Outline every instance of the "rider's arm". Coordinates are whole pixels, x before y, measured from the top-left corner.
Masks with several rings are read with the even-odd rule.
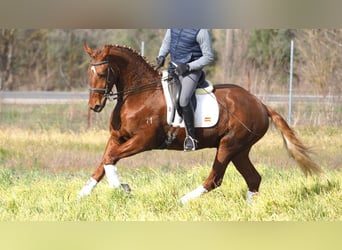
[[[190,70],[198,70],[211,63],[214,61],[214,55],[212,47],[211,38],[208,30],[206,29],[201,29],[197,35],[196,39],[200,46],[203,56],[198,59],[194,61],[189,63],[189,66]]]
[[[170,49],[171,33],[169,28],[168,30],[167,30],[165,35],[161,46],[159,52],[158,57],[161,56],[166,57],[169,53]]]

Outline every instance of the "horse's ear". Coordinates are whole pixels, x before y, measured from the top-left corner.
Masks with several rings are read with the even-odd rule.
[[[106,55],[108,55],[110,50],[110,47],[108,46],[104,46],[103,50],[103,54]]]
[[[90,55],[88,56],[92,56],[94,53],[93,49],[90,48],[87,44],[86,42],[84,45],[84,47],[85,51]]]

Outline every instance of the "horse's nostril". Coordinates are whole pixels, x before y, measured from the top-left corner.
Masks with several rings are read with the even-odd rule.
[[[101,105],[94,105],[96,106],[89,108],[92,110],[96,112],[100,112],[102,109]]]

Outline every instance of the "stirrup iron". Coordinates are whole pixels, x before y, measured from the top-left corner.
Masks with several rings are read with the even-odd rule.
[[[184,141],[184,151],[192,151],[196,150],[198,141],[190,136],[186,136],[185,140]]]

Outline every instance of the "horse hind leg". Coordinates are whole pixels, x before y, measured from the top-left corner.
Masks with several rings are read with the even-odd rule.
[[[250,147],[248,149],[234,156],[232,160],[233,163],[238,171],[243,177],[247,184],[248,188],[246,199],[247,202],[250,203],[253,201],[253,197],[258,194],[261,181],[261,177],[251,162],[249,158]]]
[[[181,203],[184,204],[191,200],[196,198],[220,186],[222,183],[225,172],[231,157],[229,151],[229,150],[224,147],[219,147],[217,151],[214,163],[211,171],[209,175],[202,185],[201,185],[181,198]]]

